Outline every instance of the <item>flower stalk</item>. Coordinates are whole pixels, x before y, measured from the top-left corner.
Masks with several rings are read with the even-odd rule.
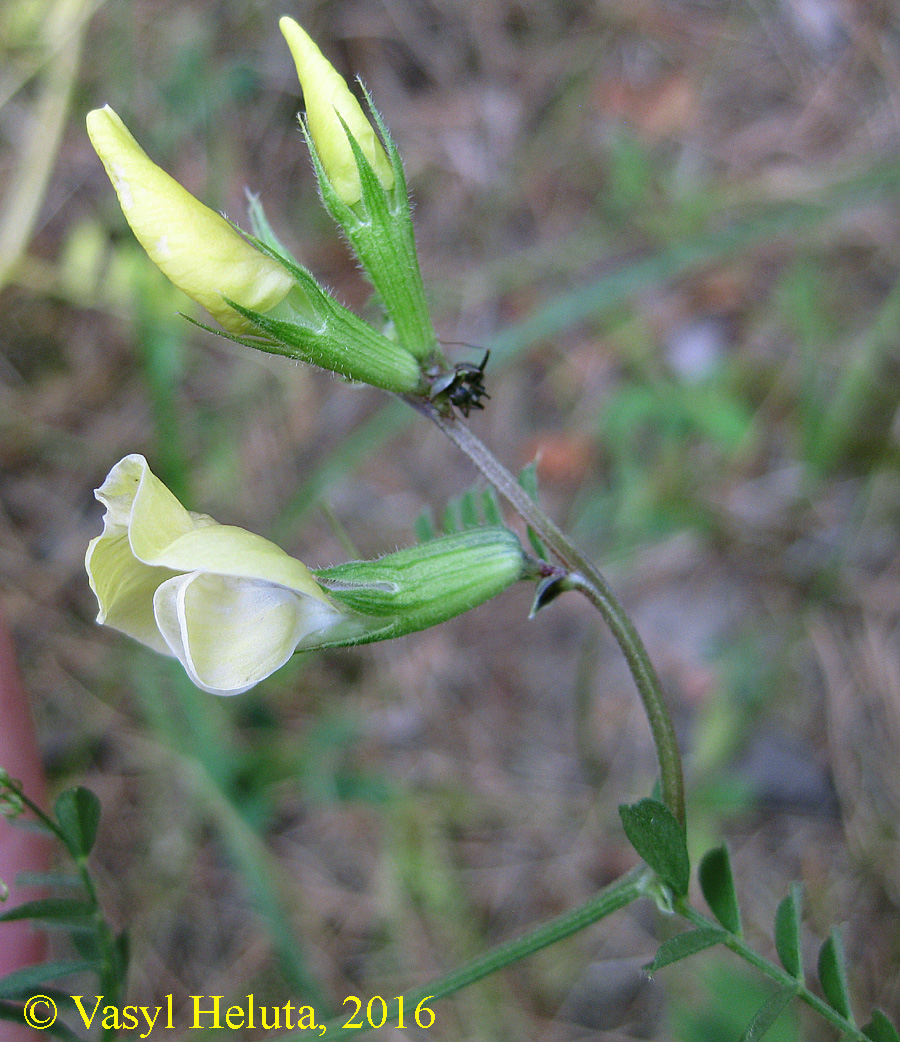
[[[638,632],[601,573],[577,548],[490,451],[455,414],[445,412],[428,402],[408,398],[413,407],[428,418],[471,460],[484,476],[510,504],[568,570],[570,588],[579,590],[602,615],[625,657],[643,705],[655,746],[660,769],[663,800],[680,823],[685,823],[685,798],[683,773],[679,746],[660,681]]]

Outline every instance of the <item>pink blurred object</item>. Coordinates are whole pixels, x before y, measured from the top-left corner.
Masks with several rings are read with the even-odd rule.
[[[46,784],[24,686],[16,664],[14,646],[4,615],[0,612],[0,766],[4,767],[12,778],[20,780],[28,797],[42,807],[46,805]],[[23,872],[44,872],[49,868],[51,847],[47,837],[19,828],[0,816],[0,878],[10,887],[10,897],[0,907],[5,910],[42,895],[32,888],[21,888],[15,885],[16,877]],[[0,923],[0,977],[20,968],[43,961],[46,957],[46,937],[28,922]],[[31,1029],[6,1023],[2,1029],[3,1042],[30,1042],[36,1035]]]

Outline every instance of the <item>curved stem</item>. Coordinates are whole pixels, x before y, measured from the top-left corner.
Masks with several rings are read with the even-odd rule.
[[[521,516],[570,572],[569,585],[583,593],[602,615],[625,657],[642,701],[654,741],[660,768],[663,800],[682,825],[685,820],[684,782],[679,747],[660,682],[642,641],[630,619],[600,572],[574,545],[473,432],[454,415],[445,415],[431,403],[408,397],[408,402],[418,411],[429,418],[478,468],[485,477]]]

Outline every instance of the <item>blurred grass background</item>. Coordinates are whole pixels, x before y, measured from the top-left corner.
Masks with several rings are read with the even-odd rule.
[[[99,793],[106,813],[95,863],[110,917],[134,931],[133,1001],[202,993],[339,1006],[345,994],[391,996],[582,900],[632,862],[615,809],[651,786],[653,754],[626,669],[587,606],[566,597],[528,623],[528,590],[518,590],[456,622],[387,646],[298,659],[250,694],[224,701],[195,692],[175,667],[95,626],[82,555],[101,518],[91,493],[120,456],[138,450],[191,507],[273,537],[313,567],[385,551],[409,542],[423,509],[436,516],[475,479],[454,450],[377,393],[216,340],[176,315],[190,304],[157,275],[133,240],[83,129],[87,109],[111,102],[151,155],[204,201],[240,220],[247,188],[260,195],[276,232],[343,300],[365,312],[367,289],[320,205],[295,120],[299,92],[276,18],[290,12],[344,72],[363,76],[401,147],[414,195],[422,263],[440,335],[455,358],[477,360],[490,345],[489,408],[472,425],[511,467],[536,457],[546,505],[600,561],[632,611],[670,693],[686,755],[696,849],[729,838],[749,934],[766,949],[774,910],[792,878],[805,882],[809,947],[842,922],[860,1011],[875,1002],[900,1015],[900,573],[897,326],[900,319],[900,15],[890,0],[367,0],[274,4],[266,0],[3,0],[0,23],[0,585],[54,786],[83,781]],[[728,956],[711,953],[642,985],[637,971],[670,926],[641,907],[438,1006],[432,1039],[736,1039],[761,999],[760,985]],[[832,1037],[793,1013],[779,1024],[782,1039]]]

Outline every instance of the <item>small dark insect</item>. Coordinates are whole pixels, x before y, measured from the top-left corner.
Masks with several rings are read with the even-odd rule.
[[[487,349],[480,364],[466,363],[457,363],[451,371],[440,376],[432,383],[431,394],[432,400],[445,396],[447,400],[467,417],[472,409],[482,410],[484,406],[481,402],[482,398],[491,399],[484,386],[484,373],[491,351]]]

